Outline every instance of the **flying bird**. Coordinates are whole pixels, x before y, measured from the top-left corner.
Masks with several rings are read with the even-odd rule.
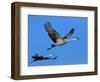
[[[79,39],[77,38],[70,38],[74,32],[74,28],[73,28],[63,37],[60,36],[60,35],[53,27],[50,23],[51,22],[48,22],[44,24],[44,27],[48,34],[50,38],[54,43],[55,44],[52,44],[50,48],[47,49],[47,51],[55,47],[64,45],[65,44],[70,41]]]
[[[51,54],[47,56],[40,55],[38,54],[34,54],[36,55],[32,56],[33,61],[43,60],[52,59],[56,59],[58,57],[53,54]]]

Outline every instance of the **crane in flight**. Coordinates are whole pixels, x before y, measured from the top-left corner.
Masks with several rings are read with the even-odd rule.
[[[55,47],[61,46],[73,40],[78,40],[78,38],[74,37],[75,38],[70,38],[74,32],[74,28],[73,28],[63,37],[60,36],[60,35],[53,27],[50,23],[51,22],[48,22],[44,24],[44,27],[50,38],[54,43],[52,44],[50,48],[47,49],[47,51]]]

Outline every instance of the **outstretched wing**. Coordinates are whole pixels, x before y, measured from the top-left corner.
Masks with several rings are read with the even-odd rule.
[[[70,37],[70,35],[71,37],[74,32],[74,28],[73,28],[68,32],[70,33],[66,33],[68,34],[64,36],[64,39],[66,39]]]
[[[49,36],[52,40],[52,41],[56,43],[57,39],[62,37],[59,35],[59,34],[52,26],[49,22],[48,22],[44,24],[44,27],[46,31],[47,31]]]

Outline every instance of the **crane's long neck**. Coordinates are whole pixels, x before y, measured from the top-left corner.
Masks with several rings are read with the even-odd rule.
[[[71,41],[78,40],[78,38],[70,38],[72,39],[67,39],[67,41]]]

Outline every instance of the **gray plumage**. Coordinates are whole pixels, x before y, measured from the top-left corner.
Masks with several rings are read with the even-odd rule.
[[[52,44],[50,48],[46,49],[49,50],[55,47],[64,45],[64,44],[68,42],[68,40],[72,35],[74,32],[74,28],[73,28],[63,37],[60,36],[60,35],[53,27],[50,23],[51,22],[48,22],[44,24],[44,27],[52,41],[55,43],[53,44]],[[71,40],[78,40],[75,38],[73,39]]]
[[[57,38],[61,38],[61,37],[57,31],[53,28],[49,22],[44,25],[45,29],[48,33],[49,37],[53,40],[52,41],[56,43],[57,39]]]

